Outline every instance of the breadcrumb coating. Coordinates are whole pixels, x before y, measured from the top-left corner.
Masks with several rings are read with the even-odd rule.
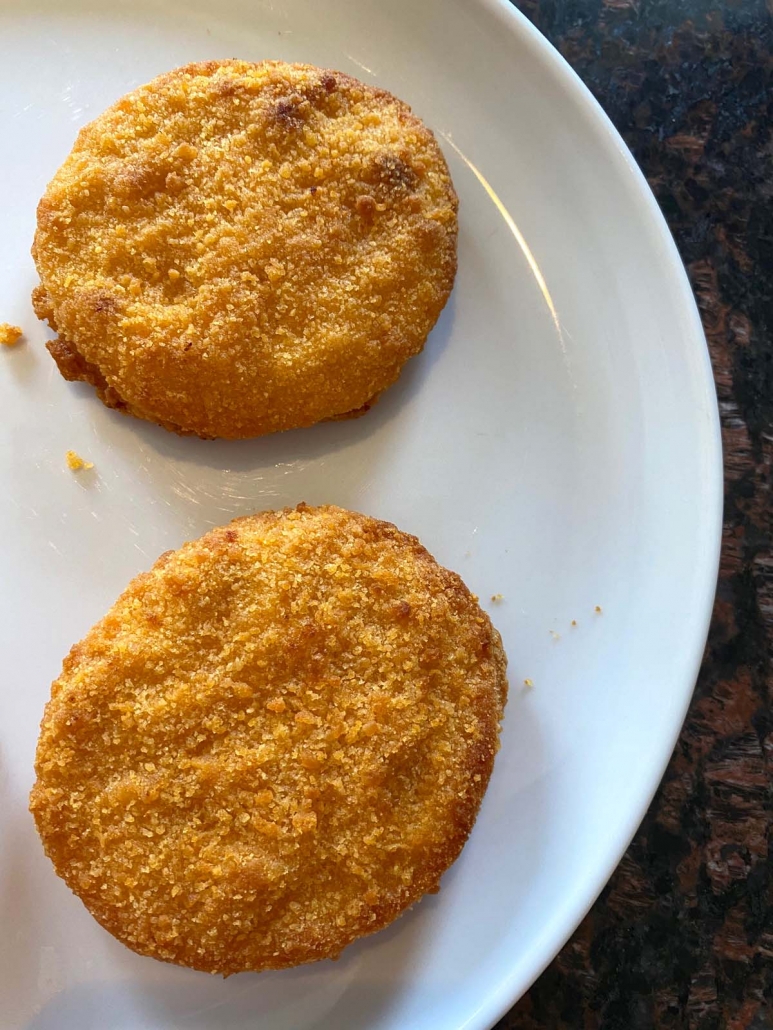
[[[276,62],[213,61],[179,68],[125,96],[80,132],[73,149],[40,200],[33,254],[42,283],[32,295],[36,313],[60,335],[49,347],[65,378],[90,381],[106,404],[181,432],[208,437],[249,437],[363,412],[397,377],[406,360],[420,351],[451,291],[456,268],[457,200],[445,161],[432,133],[395,96],[338,72]]]
[[[21,327],[5,323],[0,323],[0,345],[11,347],[16,344],[23,334]]]
[[[493,766],[507,690],[506,662],[499,635],[458,576],[439,566],[418,541],[390,524],[336,508],[303,506],[237,520],[161,557],[149,573],[139,576],[65,661],[42,720],[31,806],[47,853],[60,874],[103,926],[136,952],[218,974],[286,967],[335,956],[354,939],[382,928],[427,892],[438,890],[440,876],[457,857],[472,827]]]

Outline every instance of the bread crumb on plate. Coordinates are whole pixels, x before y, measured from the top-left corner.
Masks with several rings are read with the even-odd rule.
[[[9,347],[13,346],[18,342],[22,335],[22,331],[21,327],[5,323],[0,323],[0,345]]]
[[[66,460],[68,468],[73,471],[88,470],[93,469],[94,465],[92,462],[87,461],[80,456],[73,450],[68,450],[66,453]]]

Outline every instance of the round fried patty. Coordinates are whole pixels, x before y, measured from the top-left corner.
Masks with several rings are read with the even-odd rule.
[[[437,889],[442,872],[456,859],[471,829],[492,770],[507,687],[501,637],[458,576],[440,566],[416,540],[387,523],[333,507],[301,507],[237,520],[161,557],[150,572],[136,578],[107,615],[71,651],[53,688],[41,727],[31,805],[44,845],[58,872],[104,927],[136,952],[219,974],[275,968],[332,957],[353,940],[383,927],[424,894]]]
[[[214,61],[173,70],[124,97],[85,128],[40,202],[33,254],[41,281],[33,296],[36,311],[60,336],[49,347],[65,378],[91,381],[105,403],[180,432],[209,437],[248,437],[360,413],[397,378],[405,361],[420,351],[451,290],[456,268],[457,200],[445,161],[433,135],[401,100],[341,73],[276,62]]]

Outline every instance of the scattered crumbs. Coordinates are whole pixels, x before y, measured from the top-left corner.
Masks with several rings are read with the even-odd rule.
[[[22,329],[17,326],[11,325],[7,323],[0,323],[0,344],[10,347],[16,344],[22,335]]]
[[[528,678],[527,678],[523,680],[524,684],[525,689],[531,689],[534,685],[532,680]]]
[[[600,605],[596,605],[594,609],[595,613],[597,614],[601,614],[602,612],[602,608]]]
[[[551,629],[552,630],[549,630],[551,637],[556,641],[560,639],[560,635],[555,631]]]
[[[497,603],[502,601],[504,596],[500,593],[498,593],[496,594],[491,595],[491,601]]]
[[[571,621],[571,626],[573,627],[577,627],[577,620],[573,619]]]
[[[94,466],[92,462],[87,461],[82,458],[73,450],[68,450],[66,453],[66,460],[68,468],[73,471],[86,470],[93,469]]]

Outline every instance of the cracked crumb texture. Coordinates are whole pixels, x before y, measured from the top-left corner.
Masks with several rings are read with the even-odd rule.
[[[451,290],[456,270],[457,200],[444,157],[433,135],[400,99],[341,73],[278,62],[215,61],[178,68],[125,96],[84,129],[40,201],[33,252],[41,282],[32,295],[35,310],[59,335],[48,347],[65,379],[91,382],[107,405],[178,431],[208,437],[243,438],[363,413],[397,377],[406,360],[420,351]]]
[[[335,956],[354,939],[382,928],[427,892],[437,891],[442,873],[456,859],[472,827],[493,766],[507,690],[506,661],[499,635],[457,575],[439,566],[417,540],[389,524],[336,508],[303,506],[237,520],[161,557],[149,572],[135,579],[104,619],[73,647],[53,688],[41,726],[31,807],[47,853],[60,874],[103,926],[136,952],[218,974],[281,968]]]
[[[85,460],[73,450],[67,450],[65,457],[68,468],[73,471],[88,470],[93,469],[93,463]]]
[[[22,336],[23,332],[21,327],[5,323],[0,323],[0,345],[10,347],[15,345]]]

